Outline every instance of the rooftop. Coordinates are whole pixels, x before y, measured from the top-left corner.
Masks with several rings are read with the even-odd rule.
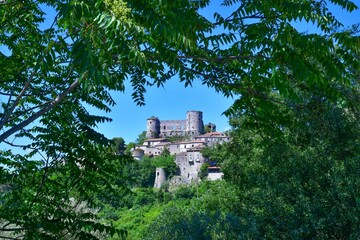
[[[184,144],[199,143],[206,143],[206,141],[202,140],[192,140],[190,141],[184,141],[177,143],[180,144]]]
[[[195,135],[196,140],[198,138],[207,138],[212,137],[216,137],[220,138],[219,137],[223,138],[224,137],[229,137],[227,136],[223,133],[219,132],[210,132],[202,135],[196,136]]]
[[[166,138],[154,138],[150,139],[147,139],[143,142],[168,142],[170,141]]]

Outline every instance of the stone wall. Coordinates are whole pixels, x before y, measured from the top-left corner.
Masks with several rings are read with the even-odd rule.
[[[186,135],[192,138],[203,133],[204,133],[203,117],[201,111],[188,111],[186,114],[186,120],[160,120],[156,117],[151,117],[147,119],[147,128],[146,137],[149,138],[167,137],[176,136],[184,136]],[[212,129],[215,126],[211,126]]]
[[[198,173],[200,170],[201,165],[205,162],[205,159],[199,151],[190,151],[188,152],[183,152],[176,155],[176,163],[179,167],[180,171],[180,175],[183,179],[189,183],[194,181],[198,181]]]
[[[186,120],[161,120],[160,123],[160,132],[159,136],[161,137],[180,136],[184,136],[185,134],[185,130]]]

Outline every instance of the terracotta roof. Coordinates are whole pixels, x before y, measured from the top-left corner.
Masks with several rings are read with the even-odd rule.
[[[160,142],[158,141],[163,142],[168,142],[170,141],[166,138],[155,138],[151,139],[148,139],[143,142]]]
[[[179,144],[184,144],[199,143],[206,143],[206,141],[202,140],[193,140],[191,141],[185,141],[177,143]]]
[[[195,137],[195,139],[200,138],[204,138],[215,137],[219,137],[223,138],[224,137],[229,137],[227,136],[223,133],[219,132],[211,132],[201,135]]]

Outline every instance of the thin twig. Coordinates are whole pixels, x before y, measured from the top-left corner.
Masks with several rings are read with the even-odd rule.
[[[18,104],[20,100],[26,91],[29,87],[32,80],[35,75],[36,71],[34,69],[30,77],[26,83],[25,84],[18,96],[16,98],[10,109],[9,109],[7,113],[4,117],[0,123],[0,129],[4,128],[3,127],[7,122],[14,110]]]
[[[79,79],[76,79],[69,87],[69,88],[59,95],[52,101],[43,108],[31,116],[26,120],[20,123],[6,131],[2,134],[0,136],[0,142],[4,141],[5,139],[21,129],[25,127],[47,112],[56,106],[71,92],[79,85]]]

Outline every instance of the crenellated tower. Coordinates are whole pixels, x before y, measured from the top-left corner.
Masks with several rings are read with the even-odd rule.
[[[200,111],[189,111],[187,112],[186,125],[186,134],[193,137],[204,133],[204,130],[202,112]]]
[[[160,134],[160,120],[156,117],[151,117],[147,119],[147,127],[146,138],[158,138]]]

